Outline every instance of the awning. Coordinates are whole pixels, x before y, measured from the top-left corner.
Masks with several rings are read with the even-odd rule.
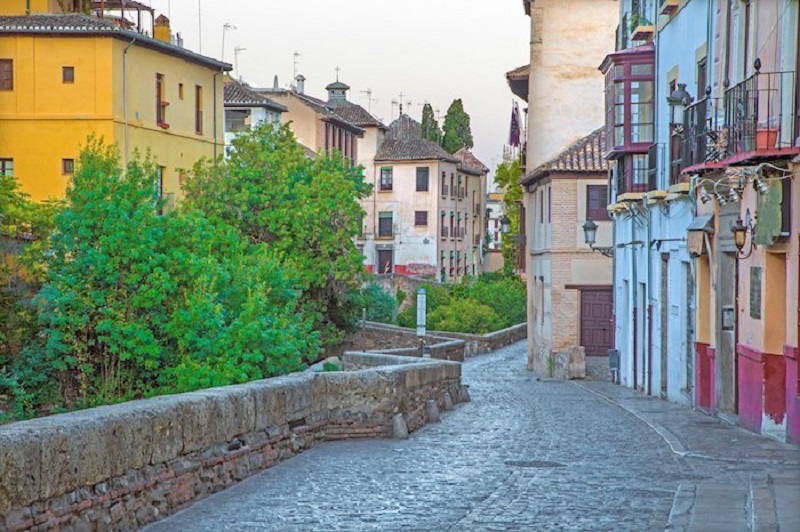
[[[687,232],[703,232],[711,234],[715,233],[714,215],[696,216],[693,221],[689,225],[687,228]]]

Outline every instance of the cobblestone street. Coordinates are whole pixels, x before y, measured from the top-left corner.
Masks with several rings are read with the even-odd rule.
[[[146,529],[152,531],[274,530],[279,531],[344,530],[414,531],[665,530],[779,530],[800,530],[800,449],[760,437],[707,416],[601,381],[564,382],[537,378],[526,370],[524,342],[464,363],[464,381],[469,384],[472,401],[442,415],[442,422],[429,425],[405,440],[376,440],[325,444],[251,478]]]

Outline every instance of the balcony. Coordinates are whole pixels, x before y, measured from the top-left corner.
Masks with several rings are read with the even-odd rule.
[[[442,185],[442,191],[441,193],[442,197],[446,197],[448,194],[448,192],[449,190],[447,185]]]
[[[683,173],[694,172],[736,164],[742,164],[759,159],[800,154],[798,138],[800,131],[800,115],[797,108],[796,72],[757,73],[728,89],[723,98],[705,98],[686,108],[681,143]]]
[[[647,0],[633,0],[630,18],[630,22],[631,40],[636,41],[647,41],[651,40],[655,33],[655,25],[647,18],[648,6]]]
[[[661,15],[670,16],[675,13],[678,9],[680,4],[680,0],[660,0],[659,12]]]

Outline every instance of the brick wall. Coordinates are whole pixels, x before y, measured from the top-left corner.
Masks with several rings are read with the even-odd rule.
[[[468,399],[461,382],[461,367],[457,363],[372,354],[345,354],[345,366],[353,371],[321,373],[308,372],[240,385],[113,405],[6,425],[0,432],[0,530],[57,529],[132,530],[163,517],[195,501],[325,441],[371,437],[390,437],[395,417],[401,414],[410,432],[427,422],[425,403],[433,398],[441,408]]]

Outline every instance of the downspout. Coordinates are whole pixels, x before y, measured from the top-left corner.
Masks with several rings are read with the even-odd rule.
[[[727,89],[730,83],[730,57],[731,53],[730,49],[731,45],[731,24],[732,4],[733,0],[728,0],[726,16],[725,50],[724,78],[723,80],[723,91]]]
[[[134,37],[132,41],[126,46],[123,52],[123,88],[124,134],[124,167],[127,169],[129,153],[129,126],[128,93],[128,77],[127,58],[128,50],[135,44],[137,39]]]
[[[214,166],[217,167],[218,147],[218,133],[217,128],[218,120],[217,116],[218,112],[217,92],[217,77],[225,71],[221,69],[220,71],[215,73],[212,79],[213,87],[213,150]]]

